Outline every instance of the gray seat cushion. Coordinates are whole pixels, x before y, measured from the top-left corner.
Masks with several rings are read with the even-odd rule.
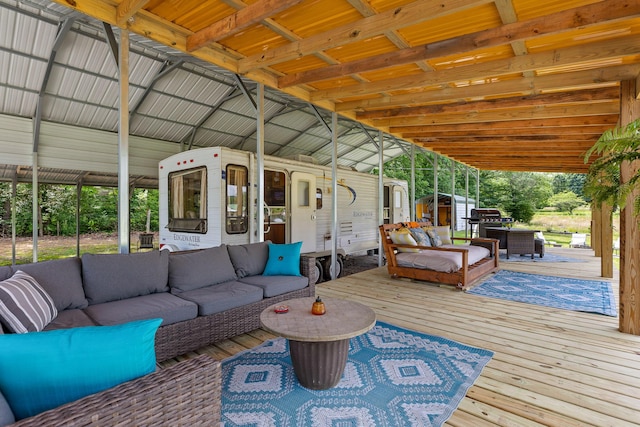
[[[172,253],[169,257],[169,284],[172,293],[177,294],[181,292],[189,291],[229,281],[235,280],[237,277],[225,244],[220,246],[197,251],[182,253]]]
[[[260,242],[258,243],[240,245],[231,245],[227,246],[231,261],[235,269],[238,278],[242,278],[248,276],[261,275],[266,265],[269,254],[269,249],[268,242]]]
[[[0,391],[0,426],[5,426],[13,423],[16,421],[12,410],[5,398],[3,394]]]
[[[179,298],[169,293],[165,292],[136,297],[94,305],[90,305],[85,311],[98,325],[112,325],[125,323],[136,320],[159,318],[163,319],[161,326],[179,322],[195,318],[198,313],[198,308],[195,303]]]
[[[88,304],[83,287],[81,268],[81,260],[76,258],[61,259],[13,266],[13,272],[20,270],[32,276],[52,298],[57,310],[60,311],[71,309],[85,308]]]
[[[82,271],[85,293],[90,305],[97,304],[161,292],[168,292],[168,263],[169,253],[165,251],[152,251],[143,253],[129,254],[83,254],[82,259]]]
[[[61,329],[66,329],[78,327],[92,326],[96,326],[96,324],[83,310],[77,309],[70,309],[59,312],[57,316],[43,329],[46,331]]]
[[[259,301],[263,299],[263,291],[261,288],[236,281],[228,282],[194,290],[180,293],[179,297],[198,304],[198,315],[208,315],[224,311]]]
[[[263,289],[265,297],[271,297],[275,296],[307,287],[309,282],[307,277],[301,276],[249,276],[238,280],[251,285],[257,286]]]

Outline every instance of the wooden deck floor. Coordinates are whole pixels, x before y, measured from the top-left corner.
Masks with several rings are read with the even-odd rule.
[[[400,279],[389,279],[385,266],[318,285],[317,293],[322,296],[352,299],[374,307],[379,319],[404,327],[449,338],[466,344],[492,350],[495,354],[447,424],[451,426],[588,426],[640,426],[640,337],[619,333],[617,318],[474,296],[446,287]],[[502,263],[502,268],[539,274],[561,275],[601,281],[599,261],[590,250],[551,248],[553,252],[588,261],[579,263]],[[219,359],[256,345],[273,336],[264,331],[258,330],[201,350]],[[617,297],[618,281],[615,277],[612,282]]]

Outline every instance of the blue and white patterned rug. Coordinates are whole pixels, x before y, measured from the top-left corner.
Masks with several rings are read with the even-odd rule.
[[[500,262],[534,262],[538,263],[561,262],[575,262],[577,263],[586,261],[548,252],[547,251],[541,259],[538,254],[534,255],[533,260],[530,255],[526,255],[522,256],[518,255],[511,255],[509,259],[506,258],[506,250],[501,250],[499,258],[500,258]]]
[[[440,426],[450,417],[494,353],[490,351],[468,346],[443,338],[401,328],[378,321],[375,327],[366,334],[351,339],[348,361],[342,379],[336,387],[326,390],[312,390],[302,387],[297,381],[291,364],[287,340],[280,338],[270,340],[255,348],[238,354],[223,361],[222,426],[324,427],[379,426]]]
[[[505,270],[501,270],[480,284],[466,291],[471,294],[504,299],[570,310],[602,314],[616,317],[617,311],[611,283],[606,281],[597,281],[558,277],[517,272]]]

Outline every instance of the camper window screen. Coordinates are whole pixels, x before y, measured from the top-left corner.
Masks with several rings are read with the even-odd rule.
[[[246,233],[248,230],[248,172],[246,167],[237,165],[228,165],[226,169],[226,233],[231,234]]]
[[[169,220],[168,229],[171,231],[181,232],[202,233],[207,233],[207,171],[205,167],[201,167],[184,171],[177,171],[169,174],[168,178],[169,182]]]

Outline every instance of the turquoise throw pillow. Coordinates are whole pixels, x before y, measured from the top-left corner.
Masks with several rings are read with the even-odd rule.
[[[262,274],[265,276],[284,275],[291,276],[301,276],[300,269],[300,255],[302,242],[296,242],[298,243],[284,244],[269,244],[269,253],[267,262],[264,270]]]
[[[0,389],[17,419],[26,418],[94,393],[102,391],[124,382],[143,376],[154,371],[156,366],[155,347],[155,334],[163,319],[152,319],[111,326],[97,326],[21,334],[0,334]]]

